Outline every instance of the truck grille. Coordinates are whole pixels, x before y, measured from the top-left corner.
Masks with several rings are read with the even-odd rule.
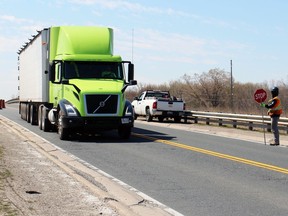
[[[97,116],[98,115],[117,115],[119,104],[119,97],[118,95],[114,95],[106,94],[104,95],[87,95],[85,96],[86,102],[86,113],[89,115]]]

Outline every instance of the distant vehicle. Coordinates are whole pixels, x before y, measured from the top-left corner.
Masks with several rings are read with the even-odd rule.
[[[182,99],[178,99],[174,97],[171,97],[169,91],[162,91],[148,90],[141,93],[139,97],[134,98],[132,104],[134,111],[134,117],[136,120],[138,116],[145,116],[147,122],[152,121],[155,116],[161,123],[166,118],[174,118],[174,122],[181,122],[181,117],[184,113],[185,108],[185,104]]]
[[[41,130],[46,131],[57,130],[61,140],[70,139],[72,134],[117,129],[121,138],[129,138],[134,124],[133,111],[132,105],[124,96],[125,89],[130,85],[135,85],[138,83],[134,79],[134,65],[128,61],[122,61],[121,57],[113,55],[113,32],[112,28],[85,26],[58,26],[44,29],[30,39],[30,41],[23,45],[18,52],[19,56],[19,92],[20,98],[19,111],[21,118],[34,125],[38,125]],[[128,71],[128,77],[125,76],[125,64]]]

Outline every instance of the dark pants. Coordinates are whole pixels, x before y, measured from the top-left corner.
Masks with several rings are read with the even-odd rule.
[[[274,136],[274,143],[276,144],[280,144],[279,137],[279,133],[278,126],[279,116],[275,116],[271,117],[271,126],[272,132]]]

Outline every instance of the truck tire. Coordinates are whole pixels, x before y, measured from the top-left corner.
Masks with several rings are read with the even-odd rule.
[[[36,116],[37,112],[36,111],[36,107],[34,105],[30,105],[30,121],[31,125],[37,125],[38,122],[37,119],[38,121],[37,117],[39,116]]]
[[[30,106],[28,103],[26,106],[26,120],[29,124],[30,122]]]
[[[38,126],[41,131],[42,129],[42,106],[40,105],[38,109]]]
[[[47,132],[51,130],[52,128],[52,126],[48,118],[48,111],[46,107],[44,106],[43,105],[42,110],[41,114],[42,114],[41,118],[42,130],[45,132]]]
[[[148,108],[146,108],[146,121],[148,122],[152,121],[152,117],[153,118],[150,112],[150,109]]]
[[[60,140],[68,140],[70,136],[70,132],[69,128],[64,128],[62,124],[62,120],[63,116],[61,112],[62,111],[59,111],[58,118],[58,133]]]
[[[26,112],[25,107],[26,105],[22,103],[20,103],[19,110],[21,118],[21,119],[26,120]]]
[[[131,127],[119,127],[118,130],[118,134],[121,139],[129,139],[131,135]]]

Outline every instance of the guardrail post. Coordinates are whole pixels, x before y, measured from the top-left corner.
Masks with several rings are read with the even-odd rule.
[[[237,121],[235,120],[233,120],[233,128],[237,128]]]
[[[210,121],[210,118],[206,118],[206,125],[209,125]]]
[[[271,123],[267,123],[267,131],[270,132],[271,132]]]
[[[219,119],[219,126],[222,126],[223,124],[223,119]]]
[[[199,117],[195,116],[194,121],[195,124],[199,123],[198,122],[198,118]]]
[[[253,122],[249,122],[248,127],[249,125],[249,130],[253,130]]]

